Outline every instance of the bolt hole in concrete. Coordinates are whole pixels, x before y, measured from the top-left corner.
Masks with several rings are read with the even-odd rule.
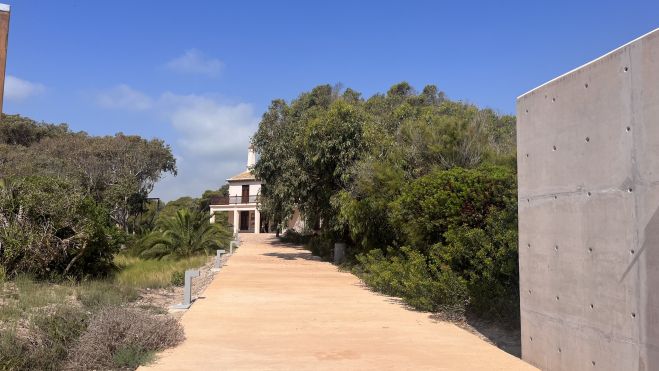
[[[632,188],[628,188],[628,192],[630,193],[634,190]]]
[[[589,142],[590,140],[589,136],[588,138],[587,136],[585,139],[586,142]]]
[[[556,151],[557,149],[557,147],[555,146],[553,146],[553,151]]]
[[[532,291],[529,289],[528,292],[530,295]]]
[[[592,247],[589,247],[588,250],[589,253],[592,253],[593,250]]]
[[[559,246],[558,245],[554,245],[556,246],[554,247],[557,252],[559,248]]]
[[[590,308],[593,309],[594,307],[594,305],[592,304],[590,304]]]
[[[531,245],[529,242],[527,245],[527,248],[530,248],[531,246]]]
[[[528,152],[526,155],[527,159],[529,156]]]
[[[591,192],[587,192],[587,194],[589,197],[593,194]]]
[[[562,351],[560,347],[558,349],[559,354],[560,353],[562,352]]]
[[[557,199],[557,195],[554,195],[554,199]]]
[[[634,318],[636,317],[636,314],[635,313],[631,313],[631,317]]]
[[[559,296],[556,296],[556,299],[557,301],[560,300]]]
[[[552,99],[552,102],[555,102],[556,100],[556,99],[554,96]]]
[[[624,72],[628,72],[628,67],[624,67]]]
[[[631,251],[630,249],[630,253],[632,256],[635,252],[636,251],[632,249]]]
[[[595,366],[596,364],[596,362],[594,361],[592,361],[592,365]]]
[[[584,88],[588,88],[589,86],[587,82],[584,86],[586,87]]]
[[[626,128],[627,133],[628,131],[629,133],[631,129],[628,125]]]

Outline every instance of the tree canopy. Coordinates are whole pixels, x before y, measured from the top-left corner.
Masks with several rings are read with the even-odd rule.
[[[408,83],[402,82],[392,86],[386,93],[365,98],[353,89],[322,84],[290,101],[274,100],[263,117],[252,141],[259,157],[253,172],[263,182],[261,190],[263,211],[277,221],[286,220],[296,208],[302,212],[309,227],[319,226],[319,237],[310,239],[309,248],[317,254],[329,253],[333,242],[340,240],[348,243],[348,258],[369,285],[388,293],[398,295],[412,305],[431,311],[445,306],[470,307],[484,313],[491,311],[486,303],[493,303],[491,312],[497,315],[516,312],[517,279],[515,143],[515,118],[467,103],[449,100],[436,86],[428,85],[418,92]]]

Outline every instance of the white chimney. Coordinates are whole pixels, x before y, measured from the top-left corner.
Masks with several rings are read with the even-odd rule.
[[[253,167],[255,165],[256,161],[256,157],[254,147],[255,146],[251,145],[248,148],[247,167],[249,169]]]

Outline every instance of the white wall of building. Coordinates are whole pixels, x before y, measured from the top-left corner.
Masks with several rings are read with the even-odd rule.
[[[250,185],[250,190],[249,195],[258,195],[260,192],[261,185],[259,181],[232,181],[229,185],[229,196],[242,196],[242,185]]]

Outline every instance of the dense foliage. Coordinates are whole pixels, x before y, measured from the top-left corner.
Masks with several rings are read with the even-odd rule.
[[[160,219],[156,229],[149,234],[140,242],[141,256],[147,258],[185,258],[200,254],[208,254],[219,248],[227,246],[232,237],[226,218],[220,218],[214,223],[209,223],[209,214],[193,209],[184,208],[178,210],[175,215]]]
[[[54,125],[35,122],[25,117],[4,115],[0,129],[0,267],[10,277],[20,273],[29,273],[39,278],[96,276],[107,274],[112,266],[113,257],[146,210],[147,196],[164,172],[176,173],[175,161],[169,147],[160,140],[146,140],[139,137],[120,134],[114,136],[96,137],[82,132],[76,133],[69,131],[66,125]]]
[[[341,240],[349,244],[348,257],[366,283],[379,290],[400,296],[415,307],[430,310],[445,308],[469,309],[495,317],[508,316],[517,312],[517,251],[515,149],[515,118],[447,99],[435,86],[427,86],[418,94],[407,82],[394,85],[386,94],[377,94],[365,100],[355,90],[322,85],[290,102],[275,99],[264,116],[252,141],[260,157],[253,171],[263,182],[261,193],[263,211],[276,221],[285,221],[297,207],[318,236],[307,244],[318,254],[328,254],[334,241]]]

